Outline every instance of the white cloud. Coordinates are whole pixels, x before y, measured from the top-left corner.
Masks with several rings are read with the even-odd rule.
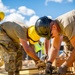
[[[22,6],[18,8],[18,13],[20,13],[24,15],[28,15],[29,16],[35,14],[35,12],[31,9],[24,7],[26,6]]]
[[[39,17],[35,15],[29,18],[31,19],[27,20],[26,21],[25,17],[24,17],[21,15],[16,13],[12,13],[14,14],[11,14],[7,16],[6,15],[5,21],[17,22],[18,24],[18,22],[22,23],[26,23],[24,24],[27,25],[29,27],[33,25],[35,25],[36,20],[39,18]]]
[[[2,3],[2,0],[0,0],[0,9],[2,12],[2,10],[6,13],[7,13],[4,20],[1,22],[8,21],[12,21],[16,22],[14,21],[18,22],[22,22],[29,26],[34,25],[35,25],[36,20],[40,17],[35,15],[35,11],[24,6],[20,6],[18,9],[18,10],[12,8],[12,9],[9,8]],[[28,21],[25,17],[26,15],[29,16],[31,16],[29,20]],[[50,18],[52,17],[50,16],[49,16]],[[8,14],[8,15],[7,16],[7,14]],[[24,15],[25,15],[25,16],[24,17]]]
[[[69,2],[73,2],[73,0],[66,0]]]
[[[60,3],[64,0],[46,0],[45,3],[45,5],[48,5],[48,2],[52,2],[50,1],[55,2],[56,2]]]
[[[68,1],[66,2],[73,2],[73,0],[46,0],[45,3],[45,5],[48,5],[48,2],[56,2],[60,3]]]
[[[52,16],[47,16],[48,18],[52,19]]]
[[[29,21],[26,20],[25,22],[29,27],[33,25],[35,25],[36,20],[40,17],[39,16],[33,15],[29,20]],[[50,16],[46,16],[49,17],[51,19],[53,18]]]
[[[7,21],[13,21],[22,22],[28,25],[29,27],[32,23],[33,25],[35,21],[37,16],[33,16],[35,15],[35,11],[24,6],[20,6],[17,10],[12,8],[11,10],[10,7],[5,6],[2,1],[3,0],[0,0],[0,11],[4,11],[4,12],[6,15],[3,21],[2,22]],[[31,17],[30,17],[29,21],[25,19],[27,18],[25,18],[26,14],[28,16],[34,15]],[[7,14],[8,14],[8,15],[7,16]],[[24,17],[24,15],[25,15],[25,16]],[[0,23],[1,23],[1,22],[0,22]]]
[[[2,1],[3,0],[0,0],[0,11],[8,12],[8,7],[3,4]]]
[[[29,21],[30,23],[30,25],[35,25],[36,20],[40,17],[34,15],[34,16],[31,17]]]
[[[15,13],[13,13],[11,14],[7,16],[6,15],[5,21],[13,21],[16,22],[14,21],[24,22],[25,17],[22,16],[22,15]]]
[[[36,20],[40,17],[35,15],[33,16],[28,20],[30,21],[26,21],[26,24],[30,26],[33,25],[35,25]]]
[[[14,9],[10,9],[9,13],[10,12],[11,13],[15,13],[17,11]]]

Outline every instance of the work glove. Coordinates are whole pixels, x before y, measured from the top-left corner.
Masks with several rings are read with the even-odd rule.
[[[40,59],[43,61],[45,61],[49,58],[48,57],[47,55],[43,55]]]
[[[58,75],[66,74],[67,70],[68,67],[64,65],[61,65],[58,70]]]
[[[46,74],[52,74],[52,71],[56,68],[53,67],[51,62],[48,61],[46,64]]]
[[[45,68],[46,67],[46,63],[44,61],[40,60],[36,62],[36,66],[38,69],[41,68]]]

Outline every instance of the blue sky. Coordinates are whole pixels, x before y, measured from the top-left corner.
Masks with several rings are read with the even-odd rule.
[[[4,21],[13,20],[14,22],[14,20],[23,22],[30,26],[31,25],[35,24],[35,22],[39,17],[47,15],[46,16],[52,17],[50,18],[54,19],[59,16],[71,10],[75,9],[75,0],[0,0],[0,11],[4,11],[6,16],[5,17]]]
[[[24,23],[29,26],[34,25],[37,19],[42,16],[47,16],[53,19],[54,19],[63,14],[71,10],[75,9],[75,0],[0,0],[0,11],[3,11],[5,13],[5,17],[3,21],[1,22],[8,21],[19,21]]]

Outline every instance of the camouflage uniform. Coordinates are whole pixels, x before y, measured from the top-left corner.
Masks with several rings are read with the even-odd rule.
[[[63,40],[65,43],[64,48],[64,52],[67,54],[71,53],[74,48],[71,43],[69,39],[67,39],[69,38],[65,36],[64,35]]]
[[[3,60],[4,58],[5,66],[6,71],[10,72],[13,71],[13,72],[20,69],[22,65],[22,48],[20,44],[16,43],[15,43],[7,36],[5,32],[1,30],[1,27],[0,30],[0,55],[1,53]]]
[[[1,26],[0,27],[0,54],[4,60],[5,66],[5,70],[9,73],[13,72],[12,73],[16,72],[20,70],[22,66],[22,50],[23,50],[22,46],[18,43],[13,42],[11,38],[9,38],[9,37],[5,31],[3,30]],[[8,74],[11,75],[13,74]]]

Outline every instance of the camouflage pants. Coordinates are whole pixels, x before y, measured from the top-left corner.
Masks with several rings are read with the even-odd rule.
[[[3,34],[0,30],[0,54],[2,57],[4,61],[5,65],[5,70],[8,72],[14,72],[19,70],[20,68],[21,70],[22,64],[22,49],[23,49],[21,45],[17,43],[14,43],[4,32]]]
[[[13,71],[13,72],[17,70],[21,69],[22,65],[22,50],[21,49],[17,49],[14,51],[12,51],[12,49],[9,50],[4,47],[5,46],[0,45],[0,53],[2,57],[3,58],[5,63],[5,67],[6,71],[10,72]]]

